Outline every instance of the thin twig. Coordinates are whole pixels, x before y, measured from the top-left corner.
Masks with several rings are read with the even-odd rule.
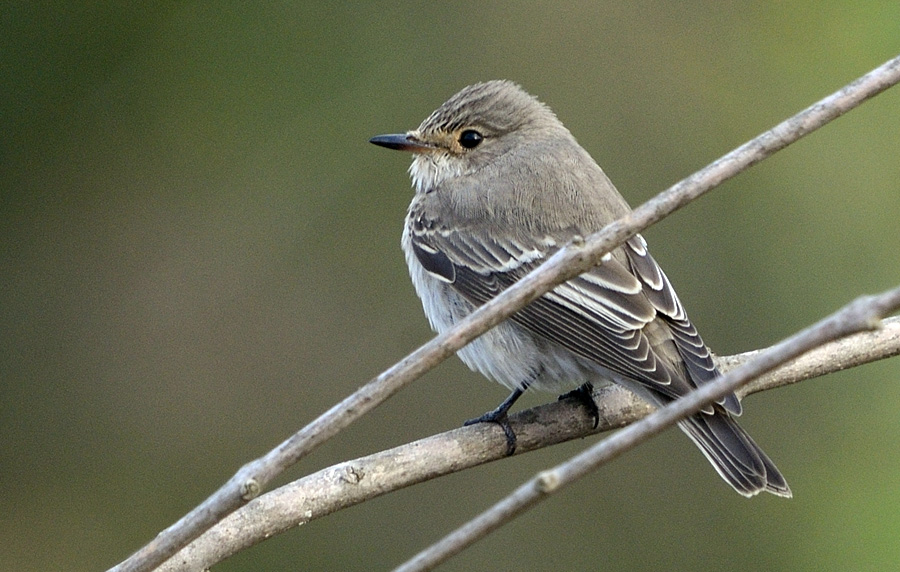
[[[490,462],[506,458],[506,439],[502,431],[488,424],[478,424],[443,433],[323,469],[258,497],[206,532],[159,568],[157,572],[188,572],[208,569],[229,557],[266,539],[340,510],[415,484]],[[593,429],[593,418],[584,407],[572,400],[556,401],[511,415],[510,421],[517,436],[517,455],[566,441],[619,428],[643,418],[653,410],[648,404],[619,386],[612,385],[596,389],[594,396],[600,412],[598,427]],[[856,334],[818,348],[743,387],[742,390],[763,391],[886,358],[900,355],[900,317],[887,318],[878,330]],[[722,371],[732,370],[763,350],[715,359]]]
[[[778,344],[761,352],[747,362],[685,396],[656,411],[554,468],[540,473],[495,505],[397,568],[394,572],[420,572],[432,569],[557,491],[681,420],[764,374],[828,342],[854,333],[879,327],[881,318],[900,307],[900,286],[881,295],[861,297],[834,314]]]
[[[584,272],[599,262],[602,256],[632,236],[725,181],[900,81],[900,57],[897,57],[725,156],[652,199],[622,219],[614,222],[582,243],[566,246],[529,275],[457,324],[454,328],[433,339],[330,409],[264,456],[245,465],[216,492],[126,560],[113,568],[112,572],[144,572],[152,570],[226,516],[259,494],[262,488],[305,455],[483,333],[557,285]]]

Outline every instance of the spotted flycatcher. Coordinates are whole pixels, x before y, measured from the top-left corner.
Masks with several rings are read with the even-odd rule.
[[[372,144],[414,153],[410,172],[415,191],[405,222],[401,243],[414,285],[432,327],[441,333],[531,271],[574,237],[591,234],[631,211],[629,206],[591,156],[584,150],[548,107],[510,81],[492,81],[466,87],[434,111],[418,128],[404,134],[373,137]],[[528,388],[558,392],[580,386],[585,396],[593,383],[617,382],[659,407],[720,375],[708,350],[686,313],[668,279],[649,252],[644,238],[637,234],[605,257],[599,265],[549,292],[457,352],[466,365],[512,390],[510,397],[494,410],[473,421],[499,422],[506,432],[511,451],[516,441],[506,419],[508,408]],[[733,418],[741,413],[741,403],[733,393],[679,424],[729,485],[747,497],[764,491],[789,498],[791,491],[775,465]]]

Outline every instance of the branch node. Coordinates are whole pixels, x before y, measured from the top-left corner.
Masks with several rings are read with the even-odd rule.
[[[339,477],[341,481],[350,484],[359,484],[365,476],[365,471],[362,469],[349,464],[343,468]]]
[[[538,474],[535,479],[535,485],[538,491],[544,494],[549,494],[555,491],[560,485],[561,478],[557,470],[545,470]]]
[[[869,330],[874,331],[879,330],[883,328],[883,320],[879,317],[879,313],[874,312],[869,314],[866,321],[866,325]]]
[[[240,491],[242,500],[249,501],[255,498],[260,494],[261,488],[260,484],[256,478],[251,477],[244,481],[241,485]]]

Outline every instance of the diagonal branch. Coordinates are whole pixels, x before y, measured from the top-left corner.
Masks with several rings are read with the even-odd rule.
[[[490,462],[506,458],[506,438],[497,427],[486,423],[453,430],[320,470],[255,499],[212,528],[159,568],[160,572],[186,572],[206,569],[270,537],[340,510],[415,484]],[[612,385],[594,390],[601,417],[595,430],[592,417],[582,406],[571,400],[556,401],[512,415],[510,421],[517,435],[517,455],[559,443],[622,427],[643,418],[654,409],[621,387]],[[742,395],[772,389],[900,354],[900,317],[885,319],[880,329],[853,335],[817,348],[744,386],[738,393]],[[764,349],[716,359],[722,372],[734,369]]]
[[[842,338],[856,332],[879,328],[883,317],[900,308],[900,287],[879,295],[861,297],[820,322],[769,348],[760,352],[743,364],[685,396],[674,401],[552,469],[541,472],[495,505],[397,568],[395,572],[418,572],[432,569],[521,514],[563,487],[572,483],[609,461],[652,437],[716,400],[736,390],[764,374],[828,342]]]
[[[440,363],[468,343],[550,289],[598,264],[602,256],[629,238],[725,181],[885,90],[900,81],[900,57],[897,57],[728,154],[652,199],[626,216],[579,243],[568,245],[526,277],[443,334],[433,339],[330,409],[262,457],[245,465],[216,492],[126,560],[113,568],[114,572],[146,571],[155,568],[209,528],[256,496],[272,480],[311,451],[398,391]]]

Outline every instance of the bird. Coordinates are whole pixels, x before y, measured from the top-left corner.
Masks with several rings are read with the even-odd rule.
[[[415,193],[406,215],[401,244],[412,281],[432,329],[441,333],[512,285],[568,243],[598,231],[611,222],[629,213],[631,208],[601,168],[547,105],[510,80],[493,80],[467,86],[447,100],[413,130],[370,138],[372,144],[413,154],[409,173]],[[510,455],[515,449],[515,436],[508,424],[508,410],[527,389],[570,393],[586,399],[597,410],[589,392],[594,385],[617,383],[659,408],[719,376],[710,351],[690,319],[665,273],[653,258],[643,237],[637,233],[583,274],[556,287],[457,352],[467,366],[512,391],[498,408],[465,423],[495,422],[505,429]],[[743,411],[737,395],[731,394],[678,423],[725,481],[745,498],[764,491],[782,497],[792,496],[788,483],[772,461],[734,419]]]

